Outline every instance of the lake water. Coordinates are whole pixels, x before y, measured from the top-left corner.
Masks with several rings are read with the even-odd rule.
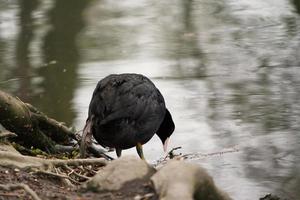
[[[176,130],[170,140],[169,148],[181,146],[177,153],[190,154],[190,162],[198,163],[209,171],[218,185],[235,199],[242,200],[251,200],[258,199],[268,193],[272,193],[288,199],[300,200],[300,22],[300,0],[174,0],[126,0],[122,1],[102,0],[85,1],[79,0],[0,0],[0,89],[9,92],[34,105],[50,116],[80,130],[84,125],[91,96],[97,82],[108,74],[128,72],[142,73],[150,78],[161,91],[172,114],[176,125]],[[155,136],[145,147],[145,157],[152,162],[164,156],[161,143]],[[137,155],[133,149],[123,153]]]

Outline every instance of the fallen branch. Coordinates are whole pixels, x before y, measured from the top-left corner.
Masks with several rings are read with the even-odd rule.
[[[164,164],[169,160],[172,159],[181,160],[190,159],[188,160],[195,159],[202,159],[206,157],[219,156],[221,156],[228,153],[232,153],[239,152],[239,150],[238,148],[234,146],[235,147],[228,148],[224,150],[210,153],[205,154],[201,153],[191,153],[185,154],[179,153],[177,154],[173,153],[177,150],[183,148],[179,146],[179,147],[172,148],[167,154],[166,156],[161,158],[154,163],[154,166],[157,167]]]
[[[20,189],[24,189],[27,193],[31,195],[34,200],[42,200],[39,197],[28,185],[20,183],[21,184],[0,184],[0,189],[8,191]]]
[[[61,179],[67,179],[74,183],[78,185],[81,183],[77,181],[66,175],[62,175],[62,174],[55,173],[48,171],[38,171],[36,172],[35,173],[35,174],[39,174],[46,175],[54,177]]]

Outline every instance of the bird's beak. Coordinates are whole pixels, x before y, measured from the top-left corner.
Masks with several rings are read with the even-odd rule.
[[[167,137],[163,145],[163,149],[165,153],[167,151],[167,147],[169,142],[169,137]]]

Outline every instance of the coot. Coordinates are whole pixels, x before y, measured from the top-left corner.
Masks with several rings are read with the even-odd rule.
[[[81,144],[82,155],[84,155],[86,143],[90,143],[92,134],[100,146],[115,148],[118,157],[121,157],[121,150],[136,147],[137,152],[141,159],[144,159],[142,145],[149,141],[153,136],[156,133],[162,142],[166,151],[168,140],[175,128],[175,126],[170,113],[166,107],[164,99],[160,92],[155,86],[151,80],[140,74],[112,74],[99,81],[94,91],[89,107],[88,117],[83,132],[83,138]]]

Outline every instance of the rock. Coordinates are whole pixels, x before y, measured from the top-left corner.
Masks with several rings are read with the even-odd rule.
[[[84,187],[89,190],[99,191],[104,190],[118,190],[122,188],[127,183],[139,180],[150,180],[150,177],[154,174],[156,170],[150,166],[144,161],[138,158],[131,156],[124,156],[119,159],[115,160],[110,163],[105,167],[96,175],[89,181],[87,183]]]
[[[280,200],[280,198],[276,196],[271,194],[268,194],[263,197],[259,199],[261,200]]]
[[[212,178],[203,168],[196,164],[188,163],[181,161],[171,160],[155,174],[153,175],[151,179],[158,194],[161,200],[172,200],[176,199],[193,200],[232,200],[228,195],[221,191],[216,187]]]

